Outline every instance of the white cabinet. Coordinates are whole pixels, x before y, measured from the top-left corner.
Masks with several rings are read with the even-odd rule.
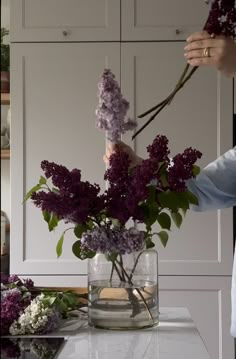
[[[189,82],[176,96],[171,105],[164,109],[148,127],[136,137],[134,141],[130,141],[130,135],[124,136],[124,140],[130,144],[140,157],[147,158],[146,146],[152,142],[158,133],[168,136],[172,156],[190,146],[198,149],[204,154],[198,164],[203,167],[231,147],[232,141],[232,107],[233,103],[232,80],[226,79],[208,68],[202,68],[197,71]],[[158,241],[158,246],[160,265],[160,274],[169,275],[206,275],[230,275],[232,270],[233,246],[233,222],[232,209],[227,209],[220,211],[211,211],[207,213],[195,213],[189,211],[181,229],[177,229],[173,226],[166,249]],[[122,43],[121,83],[123,93],[131,102],[130,115],[135,117],[166,97],[174,88],[178,78],[185,64],[183,57],[183,43],[177,43],[161,42],[145,43]],[[148,118],[138,120],[140,127]]]
[[[66,166],[71,169],[76,168],[81,169],[82,179],[97,183],[104,189],[103,176],[106,168],[102,160],[105,149],[105,135],[95,127],[95,109],[97,105],[97,84],[104,69],[108,67],[116,74],[118,81],[120,74],[120,44],[92,44],[88,43],[74,44],[54,44],[42,43],[40,44],[11,44],[11,84],[13,89],[11,99],[12,110],[11,153],[11,261],[10,267],[11,273],[46,275],[86,274],[87,270],[86,263],[78,260],[72,253],[71,247],[75,239],[72,234],[67,236],[62,257],[57,261],[55,249],[56,244],[62,231],[62,227],[53,233],[49,233],[40,211],[29,202],[22,206],[22,201],[27,191],[37,183],[42,172],[40,168],[41,161],[46,159]],[[78,280],[78,286],[83,285]]]
[[[11,42],[56,42],[89,41],[116,41],[120,39],[120,0],[29,0],[11,0]]]
[[[187,36],[194,32],[202,29],[207,19],[209,9],[204,0],[132,0],[122,0],[121,5],[122,12],[121,16],[122,20],[122,40],[128,41],[159,40],[186,40]]]
[[[170,277],[166,276],[160,276],[160,307],[166,306],[187,307],[207,348],[209,355],[213,359],[234,359],[234,341],[230,334],[230,297],[231,277],[211,277],[185,276],[181,277],[175,276]]]

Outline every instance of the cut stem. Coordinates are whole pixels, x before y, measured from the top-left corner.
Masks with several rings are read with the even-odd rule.
[[[189,74],[181,84],[177,87],[175,89],[165,101],[161,107],[156,111],[144,125],[132,136],[132,140],[147,127],[149,123],[153,121],[155,118],[161,111],[169,102],[169,101],[173,99],[175,95],[185,84],[191,77],[197,69],[199,67],[193,67]]]

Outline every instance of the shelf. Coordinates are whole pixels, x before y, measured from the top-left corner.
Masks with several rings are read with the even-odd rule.
[[[5,149],[1,149],[1,159],[10,159],[10,150],[9,149],[3,150]]]
[[[1,93],[1,105],[10,105],[10,93]]]

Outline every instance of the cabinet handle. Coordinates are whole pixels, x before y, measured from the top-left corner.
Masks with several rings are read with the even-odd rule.
[[[62,31],[63,35],[64,37],[65,35],[65,37],[69,35],[69,31],[68,30],[64,30]]]
[[[181,32],[181,30],[177,28],[175,31],[176,35],[179,35]]]

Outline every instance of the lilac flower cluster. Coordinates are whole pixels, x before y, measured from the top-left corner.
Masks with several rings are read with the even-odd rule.
[[[1,292],[1,334],[7,334],[9,333],[9,329],[13,321],[17,319],[20,314],[29,303],[30,299],[28,296],[27,300],[22,300],[22,295],[20,290],[16,288],[6,290],[6,294]]]
[[[113,218],[117,218],[124,225],[129,218],[143,222],[144,220],[144,213],[139,205],[149,198],[149,186],[154,180],[156,188],[156,193],[168,190],[178,192],[186,190],[186,181],[193,177],[193,169],[194,163],[202,156],[200,152],[191,148],[187,149],[181,154],[176,155],[173,159],[172,167],[170,164],[168,144],[168,139],[164,136],[158,135],[150,146],[146,147],[150,157],[145,160],[131,171],[129,169],[129,159],[126,153],[119,151],[110,157],[110,167],[105,174],[105,179],[109,180],[109,187],[106,193],[107,206],[108,212]],[[166,173],[166,179],[169,184],[165,187],[162,182],[162,168]]]
[[[118,229],[114,228],[114,229],[104,226],[102,227],[98,227],[90,231],[87,231],[83,236],[81,240],[81,248],[82,252],[89,250],[98,253],[110,254],[115,253],[123,254],[130,253],[142,250],[144,248],[145,240],[145,231],[140,231],[134,228],[124,229],[126,228]]]
[[[207,21],[204,28],[209,34],[222,35],[229,37],[236,38],[236,0],[215,0],[211,2],[211,7]]]
[[[113,73],[109,69],[105,69],[102,75],[101,80],[98,85],[98,94],[99,100],[98,105],[96,110],[97,122],[97,128],[107,131],[107,138],[112,142],[117,142],[120,138],[122,134],[129,130],[133,130],[137,126],[137,122],[128,118],[126,121],[126,115],[129,108],[129,104],[127,100],[122,96],[120,88],[117,82]]]
[[[31,300],[31,293],[28,291],[35,286],[31,279],[21,280],[17,275],[7,276],[1,273],[1,334],[8,334],[10,326],[14,320],[16,320],[20,314],[29,304]],[[24,295],[21,294],[24,293]]]
[[[181,154],[176,155],[173,159],[173,163],[170,167],[168,171],[168,181],[170,188],[172,191],[181,192],[185,190],[186,190],[186,181],[191,178],[194,177],[193,172],[193,166],[196,161],[201,158],[202,154],[198,151],[190,147],[190,148],[185,149],[183,153]]]
[[[31,197],[31,198],[36,206],[49,213],[54,212],[59,219],[63,219],[68,222],[77,223],[85,223],[88,219],[89,216],[94,216],[104,208],[104,200],[103,195],[99,196],[100,188],[97,184],[92,185],[87,181],[81,181],[80,171],[76,169],[69,171],[66,167],[53,163],[55,162],[42,161],[41,166],[47,178],[51,177],[53,185],[57,187],[57,191],[44,191],[34,192]]]

